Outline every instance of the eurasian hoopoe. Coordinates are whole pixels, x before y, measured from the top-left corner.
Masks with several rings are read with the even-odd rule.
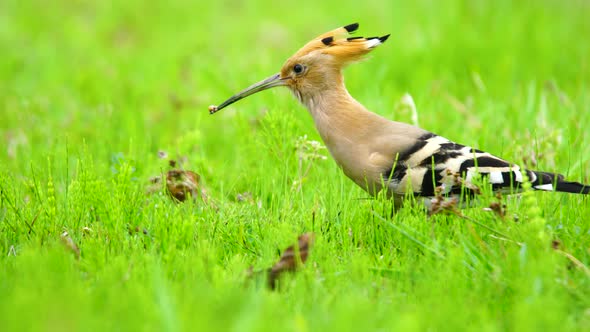
[[[567,182],[562,175],[537,171],[521,170],[518,165],[508,162],[483,151],[455,143],[445,138],[409,124],[391,121],[369,111],[349,94],[344,84],[342,70],[346,65],[359,60],[366,54],[386,41],[389,35],[378,37],[346,37],[360,26],[355,23],[334,30],[321,35],[309,42],[286,61],[280,72],[239,92],[218,106],[210,106],[208,111],[212,114],[241,99],[260,91],[279,86],[286,86],[310,112],[321,137],[333,157],[348,177],[372,195],[385,188],[398,204],[407,193],[426,198],[434,196],[439,191],[448,195],[475,194],[475,187],[470,185],[474,175],[479,174],[489,182],[494,190],[517,191],[527,175],[533,189],[539,190],[589,194],[590,186],[575,182]]]

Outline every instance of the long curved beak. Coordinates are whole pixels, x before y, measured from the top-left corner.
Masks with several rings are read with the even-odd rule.
[[[286,85],[286,80],[281,78],[278,73],[264,80],[254,84],[247,88],[232,96],[218,106],[210,106],[209,109],[210,114],[213,114],[222,109],[246,97],[261,91],[269,89],[274,87]]]

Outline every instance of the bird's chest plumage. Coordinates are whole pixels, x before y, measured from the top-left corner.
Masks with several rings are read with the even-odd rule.
[[[366,190],[371,193],[375,193],[382,189],[382,173],[388,167],[383,165],[388,165],[390,161],[383,158],[382,154],[375,151],[375,145],[370,142],[375,140],[370,133],[360,128],[349,128],[346,130],[332,128],[329,124],[316,122],[316,126],[321,136],[331,155],[347,177]]]

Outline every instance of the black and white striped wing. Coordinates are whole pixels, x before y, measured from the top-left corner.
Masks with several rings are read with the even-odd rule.
[[[430,133],[418,138],[413,146],[398,154],[396,161],[392,169],[384,173],[391,191],[397,194],[403,194],[410,191],[419,196],[434,196],[437,186],[441,189],[443,194],[461,194],[462,190],[471,190],[469,185],[476,174],[480,175],[489,182],[494,190],[500,190],[506,192],[518,192],[523,180],[523,173],[526,174],[533,188],[537,190],[558,191],[589,194],[590,187],[574,182],[566,182],[561,175],[550,173],[525,170],[521,170],[519,166],[508,162],[483,151],[452,142],[446,138]]]

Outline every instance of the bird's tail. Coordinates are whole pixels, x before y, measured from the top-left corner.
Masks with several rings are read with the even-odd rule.
[[[531,181],[532,188],[536,190],[552,191],[572,193],[583,194],[590,194],[590,185],[586,185],[578,182],[571,182],[565,181],[564,175],[558,174],[545,172],[535,171],[528,171],[529,178]]]

